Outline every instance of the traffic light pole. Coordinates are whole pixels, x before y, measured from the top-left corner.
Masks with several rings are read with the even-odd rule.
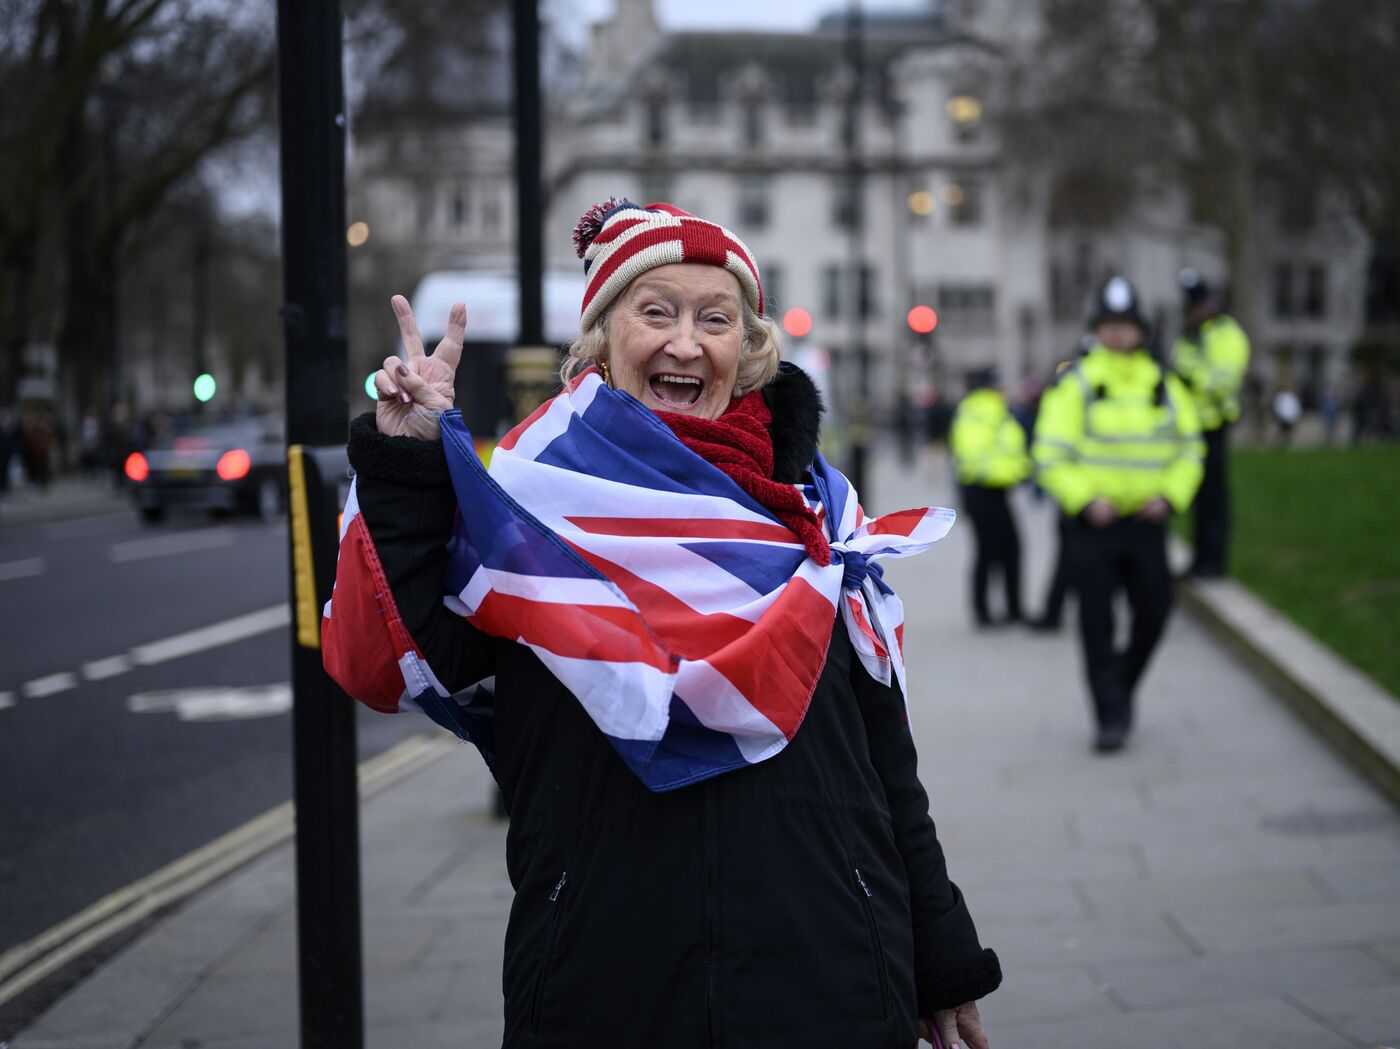
[[[541,106],[539,47],[540,27],[537,0],[517,0],[514,4],[514,123],[516,143],[517,256],[520,287],[520,311],[519,344],[525,348],[544,344],[543,305],[543,252],[542,229],[543,218]]]
[[[344,446],[347,414],[346,256],[344,183],[345,127],[341,57],[341,18],[338,0],[279,0],[278,16],[286,412],[294,491],[290,558],[297,595],[292,644],[293,713],[301,1046],[305,1049],[361,1049],[364,1042],[357,779],[354,706],[324,673],[319,646],[319,603],[328,595],[334,562],[334,510],[308,496],[302,451],[319,446]]]

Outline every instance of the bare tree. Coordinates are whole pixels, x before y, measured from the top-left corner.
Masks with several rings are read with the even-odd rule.
[[[275,21],[270,0],[242,6],[207,0],[0,0],[8,35],[0,53],[0,277],[4,282],[4,393],[10,393],[19,376],[19,353],[36,333],[55,338],[65,371],[82,379],[74,392],[84,406],[96,404],[107,392],[115,348],[117,289],[129,234],[158,210],[173,188],[196,173],[202,161],[222,145],[270,126]]]

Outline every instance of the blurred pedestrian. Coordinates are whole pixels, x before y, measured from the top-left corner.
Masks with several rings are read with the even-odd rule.
[[[1224,312],[1219,297],[1196,270],[1188,268],[1179,273],[1185,325],[1173,349],[1172,367],[1189,388],[1194,399],[1206,449],[1204,477],[1193,504],[1193,558],[1189,573],[1200,578],[1219,578],[1227,573],[1231,508],[1227,477],[1229,428],[1240,418],[1240,394],[1250,357],[1250,341],[1234,318]]]
[[[17,443],[16,420],[12,409],[7,405],[0,405],[0,494],[8,493],[10,486],[11,466]]]
[[[1273,401],[1273,412],[1279,435],[1280,443],[1287,447],[1291,444],[1294,429],[1301,417],[1302,409],[1300,400],[1289,384],[1284,383],[1276,392]]]
[[[37,404],[31,404],[22,411],[20,420],[18,438],[22,464],[27,482],[41,491],[46,491],[52,480],[53,458],[56,450],[57,434],[52,415],[47,407]]]
[[[756,263],[735,234],[664,203],[643,208],[615,198],[588,211],[574,235],[588,275],[579,334],[563,369],[564,390],[500,441],[485,474],[451,401],[467,312],[458,304],[435,354],[426,356],[407,300],[393,299],[406,359],[391,357],[376,375],[377,409],[353,421],[348,455],[357,472],[322,649],[328,671],[356,698],[388,713],[409,705],[477,744],[493,768],[511,819],[506,858],[515,893],[504,941],[505,1046],[815,1046],[911,1048],[919,1030],[938,1029],[945,1044],[987,1049],[975,1001],[1000,983],[995,955],[981,947],[962,894],[948,879],[907,723],[899,608],[870,559],[919,551],[947,527],[947,515],[923,509],[867,522],[850,485],[817,454],[821,402],[811,378],[780,359],[779,329],[766,318]]]
[[[1022,621],[1020,570],[1021,552],[1018,532],[1008,501],[1008,492],[1031,474],[1025,431],[1010,410],[995,367],[977,369],[968,376],[968,392],[956,408],[950,432],[950,444],[964,507],[972,521],[976,543],[971,589],[974,618],[978,626]],[[1003,616],[994,620],[987,598],[992,572],[999,573],[1004,591]]]
[[[1145,348],[1148,328],[1136,290],[1124,277],[1114,275],[1100,288],[1089,320],[1097,345],[1068,368],[1043,396],[1033,444],[1038,481],[1056,499],[1067,518],[1066,549],[1079,606],[1080,634],[1097,728],[1093,746],[1102,753],[1123,747],[1133,723],[1135,691],[1164,629],[1173,596],[1166,554],[1166,526],[1170,513],[1187,509],[1201,481],[1204,454],[1192,396],[1177,376],[1163,369]],[[1119,589],[1125,591],[1132,616],[1126,650],[1115,648],[1114,599]]]
[[[102,469],[103,434],[101,424],[96,413],[90,410],[85,412],[80,422],[79,437],[79,469],[85,478],[94,479],[100,476]]]
[[[1320,398],[1319,408],[1323,419],[1325,441],[1329,447],[1335,444],[1340,418],[1340,405],[1339,400],[1333,387],[1329,386],[1324,388]]]

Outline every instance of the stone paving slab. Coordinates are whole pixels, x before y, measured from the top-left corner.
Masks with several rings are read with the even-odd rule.
[[[1000,951],[1007,983],[982,1006],[994,1045],[1120,1049],[1328,1048],[1400,1045],[1400,819],[1384,798],[1281,705],[1278,697],[1188,615],[1176,615],[1141,691],[1139,727],[1125,752],[1106,758],[1090,753],[1090,717],[1073,633],[1047,637],[971,627],[965,592],[971,530],[964,523],[924,558],[892,566],[889,576],[905,598],[910,644],[911,722],[951,871],[966,893],[984,942]],[[363,821],[367,1044],[377,1049],[499,1045],[501,944],[511,897],[503,860],[504,830],[488,818],[489,778],[474,752],[462,747],[364,804]],[[284,1049],[297,1043],[291,849],[283,847],[191,902],[124,951],[14,1042],[18,1049]],[[877,477],[879,509],[951,499],[943,465],[927,461],[921,469]],[[1047,508],[1018,498],[1033,610],[1047,570],[1053,525]],[[122,1025],[94,1027],[117,1006]]]

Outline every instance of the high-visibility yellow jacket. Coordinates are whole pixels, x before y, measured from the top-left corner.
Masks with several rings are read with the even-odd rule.
[[[1013,486],[1030,476],[1031,464],[1024,430],[1011,414],[1005,397],[996,389],[986,387],[969,392],[960,402],[953,419],[950,435],[950,447],[955,460],[959,483],[1001,488]]]
[[[1157,497],[1164,497],[1178,511],[1188,508],[1202,479],[1204,451],[1193,398],[1176,375],[1164,371],[1144,348],[1122,353],[1098,345],[1069,367],[1041,397],[1032,451],[1038,484],[1051,494],[1068,515],[1077,515],[1093,498],[1107,499],[1122,516],[1135,513]]]
[[[1216,430],[1225,423],[1236,421],[1240,414],[1239,393],[1250,358],[1250,343],[1242,328],[1228,314],[1218,314],[1204,321],[1195,332],[1185,332],[1176,341],[1173,352],[1173,368],[1188,385],[1195,400],[1202,430]]]

